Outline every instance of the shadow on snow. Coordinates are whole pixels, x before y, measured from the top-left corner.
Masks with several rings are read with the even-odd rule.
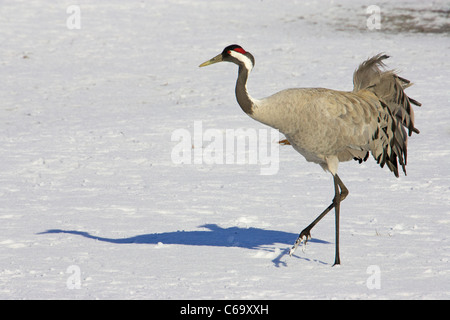
[[[254,228],[242,228],[236,227],[222,228],[215,224],[207,224],[198,227],[207,229],[209,230],[195,231],[182,231],[159,233],[144,234],[126,238],[109,238],[91,235],[90,233],[81,231],[55,229],[47,230],[38,234],[51,234],[62,233],[78,235],[90,239],[116,244],[159,244],[157,243],[199,246],[235,247],[264,250],[271,252],[276,252],[264,246],[272,246],[277,243],[289,245],[289,247],[281,252],[273,261],[277,267],[281,263],[280,259],[289,253],[289,249],[298,236],[297,234],[279,231]],[[308,242],[317,243],[328,244],[329,242],[317,239],[312,239]],[[306,257],[301,259],[309,260]]]

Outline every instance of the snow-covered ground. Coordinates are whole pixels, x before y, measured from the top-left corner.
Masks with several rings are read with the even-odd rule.
[[[168,0],[59,1],[3,0],[0,6],[0,157],[0,299],[354,299],[450,299],[450,76],[449,1],[282,1],[268,0],[234,1]],[[194,123],[200,121],[203,130],[266,129],[243,113],[233,97],[237,66],[223,63],[199,70],[198,65],[236,42],[255,55],[257,64],[249,79],[249,91],[258,98],[289,87],[325,87],[343,90],[352,90],[352,72],[362,60],[381,51],[391,55],[388,65],[401,71],[401,75],[415,83],[407,92],[424,105],[416,110],[416,125],[422,132],[409,140],[407,175],[397,179],[387,168],[381,169],[371,157],[366,163],[348,162],[340,165],[340,176],[351,192],[341,207],[341,267],[331,268],[334,257],[334,217],[332,213],[316,226],[305,252],[299,249],[292,258],[287,254],[298,233],[328,205],[334,194],[331,176],[316,165],[307,162],[289,146],[280,147],[278,173],[261,176],[259,164],[178,164],[173,161],[172,150],[179,143],[171,138],[176,129],[194,130]],[[381,29],[374,29],[378,20],[365,10],[373,4],[379,7]],[[207,141],[192,141],[192,151],[207,147]]]

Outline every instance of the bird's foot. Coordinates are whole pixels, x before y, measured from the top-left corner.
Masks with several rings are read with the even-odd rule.
[[[279,140],[281,141],[277,142],[281,145],[291,145],[289,141],[286,139],[283,140]]]
[[[299,236],[295,242],[293,246],[290,250],[289,255],[292,256],[295,251],[300,244],[302,244],[302,250],[304,253],[306,249],[306,245],[307,241],[311,239],[310,230],[306,229],[302,231]]]

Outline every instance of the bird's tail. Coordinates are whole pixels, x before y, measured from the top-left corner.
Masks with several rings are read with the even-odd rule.
[[[380,111],[379,118],[380,127],[374,135],[374,140],[379,143],[372,148],[372,153],[376,160],[383,167],[386,163],[389,168],[398,178],[398,162],[402,167],[406,175],[407,151],[407,137],[405,129],[406,128],[410,137],[412,133],[419,133],[419,131],[414,125],[414,111],[411,105],[421,106],[421,103],[407,96],[404,90],[413,84],[408,80],[397,75],[395,71],[384,69],[385,65],[382,61],[390,57],[383,54],[378,54],[362,63],[354,73],[353,77],[354,93],[363,90],[368,90],[374,93],[378,98],[382,107]]]

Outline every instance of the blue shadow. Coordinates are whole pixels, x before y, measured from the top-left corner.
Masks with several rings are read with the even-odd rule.
[[[207,224],[198,227],[207,229],[209,230],[195,231],[182,231],[146,234],[125,238],[110,238],[95,236],[87,232],[71,230],[52,229],[38,234],[50,234],[63,233],[77,235],[90,239],[116,244],[157,244],[160,242],[164,244],[172,244],[198,246],[233,247],[237,247],[251,249],[259,249],[271,251],[267,246],[272,246],[278,243],[290,246],[280,254],[280,256],[273,260],[276,265],[279,265],[281,257],[288,253],[291,246],[297,238],[298,234],[272,230],[268,230],[257,228],[242,228],[236,227],[222,228],[215,224]],[[314,243],[328,244],[329,242],[317,239],[312,239],[308,241]]]

